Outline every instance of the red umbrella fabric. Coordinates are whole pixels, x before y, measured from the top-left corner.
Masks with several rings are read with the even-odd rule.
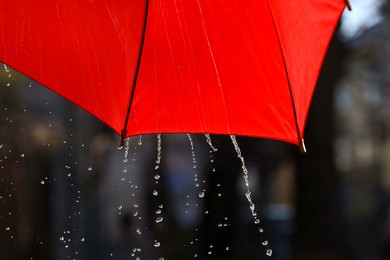
[[[57,0],[0,0],[0,60],[63,96],[97,117],[123,137],[153,133],[203,133],[230,134],[277,139],[297,144],[301,142],[308,110],[321,64],[331,36],[345,6],[344,0],[246,0]]]

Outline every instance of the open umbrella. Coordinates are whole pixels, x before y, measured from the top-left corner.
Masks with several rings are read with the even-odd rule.
[[[124,138],[133,135],[153,133],[200,133],[233,134],[276,139],[302,145],[306,117],[319,70],[330,38],[346,4],[346,0],[245,0],[18,0],[0,0],[0,60],[65,97],[101,120]]]

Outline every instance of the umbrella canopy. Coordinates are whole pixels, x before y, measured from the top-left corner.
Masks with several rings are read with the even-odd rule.
[[[123,137],[153,133],[201,133],[232,134],[277,139],[297,144],[301,142],[308,110],[322,61],[330,38],[345,6],[344,0],[246,0],[55,0],[0,0],[0,60],[68,99],[100,119]]]

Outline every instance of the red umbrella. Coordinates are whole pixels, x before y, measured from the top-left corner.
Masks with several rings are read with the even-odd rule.
[[[340,0],[181,0],[0,0],[0,60],[70,100],[104,122],[124,138],[128,136],[153,133],[207,133],[243,135],[276,139],[302,145],[305,122],[312,95],[320,68],[328,43],[346,3]]]

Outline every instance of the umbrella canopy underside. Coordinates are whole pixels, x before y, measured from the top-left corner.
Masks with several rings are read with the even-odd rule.
[[[119,134],[126,129],[126,136],[154,133],[200,133],[233,134],[276,139],[298,144],[298,137],[303,136],[306,117],[322,61],[334,29],[345,6],[344,0],[291,1],[285,0],[231,0],[136,0],[129,1],[115,0],[33,0],[0,0],[0,60],[63,96],[97,117]]]

